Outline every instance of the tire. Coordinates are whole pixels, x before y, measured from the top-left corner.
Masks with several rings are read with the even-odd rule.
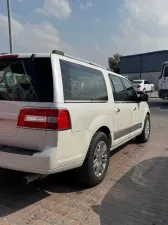
[[[150,137],[150,131],[151,129],[150,116],[148,115],[147,114],[144,122],[144,127],[142,132],[137,138],[138,142],[140,143],[144,143],[148,142],[148,141]],[[148,127],[148,135],[146,130],[147,129],[147,125]]]
[[[108,168],[110,156],[110,144],[106,134],[102,132],[97,132],[92,139],[92,140],[89,147],[87,155],[84,162],[82,166],[78,171],[79,181],[86,186],[91,187],[98,185],[100,183],[101,183],[105,176]],[[99,143],[103,144],[100,146],[106,146],[107,150],[106,153],[106,157],[104,156],[99,157],[103,159],[104,157],[104,161],[106,161],[106,164],[103,166],[103,162],[102,164],[103,168],[104,166],[104,170],[101,175],[99,173],[99,176],[94,173],[96,173],[96,169],[94,169],[94,165],[98,165],[98,161],[96,164],[96,152],[98,152],[98,146],[101,144]],[[100,167],[100,165],[96,168]]]

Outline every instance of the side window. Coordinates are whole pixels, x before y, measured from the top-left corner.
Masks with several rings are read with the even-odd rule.
[[[137,96],[136,92],[132,86],[130,82],[123,78],[121,78],[123,85],[124,85],[127,92],[127,101],[137,101]]]
[[[144,84],[149,84],[148,81],[144,81]]]
[[[65,101],[105,101],[105,103],[108,99],[108,97],[106,85],[104,78],[104,77],[101,71],[84,66],[69,62],[60,59],[60,63],[62,75],[63,84],[64,98]]]
[[[168,65],[164,66],[164,72],[163,70],[164,77],[168,77],[168,66],[166,66]]]
[[[110,77],[111,82],[113,91],[114,100],[117,101],[126,101],[127,97],[127,94],[125,89],[119,77],[118,77],[114,75],[109,75]]]

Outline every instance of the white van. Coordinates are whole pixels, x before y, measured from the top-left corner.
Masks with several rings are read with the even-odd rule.
[[[162,64],[161,75],[159,78],[158,89],[158,94],[161,99],[168,99],[168,61],[167,61]]]
[[[37,175],[47,175],[60,172],[71,169],[78,168],[79,179],[84,183],[91,186],[98,185],[104,178],[108,167],[110,155],[110,151],[136,137],[142,142],[147,142],[150,135],[150,112],[147,102],[147,95],[143,94],[139,97],[127,79],[104,68],[95,64],[77,59],[55,50],[50,54],[24,54],[0,55],[0,161],[0,167],[15,170],[22,171]]]

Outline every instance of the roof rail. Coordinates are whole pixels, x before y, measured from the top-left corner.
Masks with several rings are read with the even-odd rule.
[[[52,53],[54,54],[63,55],[64,57],[64,52],[59,50],[53,50]]]
[[[80,59],[82,58],[75,57],[70,55],[64,54],[65,56],[70,58],[78,60],[82,62],[87,63],[91,65],[101,67],[99,68],[108,69],[104,66],[100,65],[93,62],[91,62],[86,60]]]
[[[104,69],[108,70],[108,68],[104,66],[97,64],[93,62],[87,61],[80,58],[76,57],[66,54],[62,51],[58,50],[53,50],[52,53],[55,54],[56,54],[68,57],[69,58],[78,60],[82,62],[87,63],[94,66],[97,66]]]
[[[7,53],[0,53],[0,55],[9,54]]]

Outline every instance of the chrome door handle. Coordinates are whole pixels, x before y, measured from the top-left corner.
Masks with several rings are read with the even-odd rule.
[[[133,111],[134,111],[138,108],[135,107],[133,107]]]
[[[120,112],[120,109],[118,108],[114,109],[117,111],[115,112]]]

